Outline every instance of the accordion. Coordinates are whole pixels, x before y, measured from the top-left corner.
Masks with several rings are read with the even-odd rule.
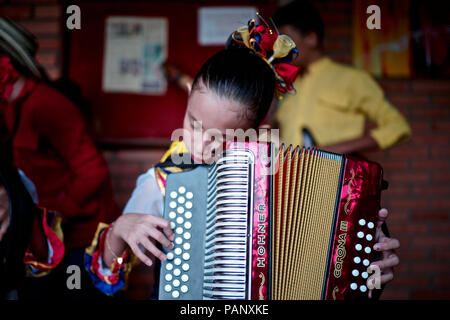
[[[287,299],[315,300],[322,299],[359,299],[368,297],[367,280],[370,274],[368,267],[374,259],[373,247],[382,186],[382,168],[376,163],[317,150],[282,145],[278,150],[271,143],[247,142],[227,142],[222,155],[214,164],[199,166],[192,170],[171,174],[167,178],[163,218],[169,220],[175,235],[174,247],[171,251],[166,250],[167,260],[162,262],[159,283],[159,298],[195,300],[210,299],[235,299],[246,300]]]

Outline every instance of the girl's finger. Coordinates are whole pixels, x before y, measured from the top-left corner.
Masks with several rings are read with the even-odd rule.
[[[169,221],[160,217],[152,216],[154,215],[149,215],[149,222],[154,225],[158,226],[164,230],[164,232],[169,240],[172,241],[174,240],[174,235],[172,229],[171,230]]]
[[[134,243],[129,243],[130,247],[134,254],[145,264],[150,267],[152,264],[152,263],[151,259],[142,252],[138,245]]]
[[[383,272],[383,269],[390,268],[392,268],[398,265],[399,263],[399,257],[395,254],[393,254],[386,258],[380,261],[376,261],[371,264],[373,265],[377,265]]]
[[[381,228],[382,224],[385,222],[388,216],[388,210],[384,208],[382,208],[378,213],[377,227]]]
[[[393,271],[392,273],[392,269],[391,271],[382,275],[381,274],[380,281],[381,285],[383,285],[393,280],[394,276]]]
[[[166,255],[153,244],[148,238],[144,236],[139,239],[139,243],[149,252],[162,261],[164,261],[167,259]]]
[[[389,269],[389,271],[379,277],[380,285],[383,285],[390,281],[394,278],[394,275],[392,269]],[[367,286],[371,285],[373,287],[375,286],[378,279],[374,278],[368,279]],[[377,289],[379,289],[378,287]]]
[[[393,271],[392,273],[392,269],[391,271],[387,273],[380,276],[380,285],[383,285],[393,280],[394,276]],[[368,295],[369,299],[371,299],[373,294],[374,289],[369,289]],[[372,285],[376,285],[375,284],[376,279],[372,279]]]
[[[373,247],[373,249],[377,251],[382,251],[398,249],[400,247],[400,243],[398,239],[390,238],[386,238],[389,240],[380,239],[383,241],[376,243]]]
[[[154,228],[148,228],[150,229],[146,230],[148,235],[149,236],[157,241],[162,244],[165,248],[170,249],[174,248],[173,247],[173,245],[171,241],[170,242],[163,233],[158,230]]]
[[[384,234],[382,230],[382,226],[383,224],[386,220],[388,216],[388,212],[387,209],[383,208],[382,207],[378,213],[377,227],[376,228],[375,239],[377,239],[377,241],[384,236]]]

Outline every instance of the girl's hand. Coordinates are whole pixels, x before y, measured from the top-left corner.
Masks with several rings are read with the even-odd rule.
[[[148,251],[158,258],[163,261],[167,258],[165,254],[157,248],[155,244],[150,239],[156,240],[168,249],[172,249],[173,247],[172,241],[174,240],[174,235],[170,227],[169,221],[159,217],[149,214],[128,213],[121,216],[115,223],[112,229],[112,233],[114,237],[118,237],[127,243],[133,252],[141,261],[149,266],[152,265],[152,261],[147,255],[143,253],[139,247],[139,243]]]
[[[382,260],[376,261],[371,264],[380,267],[381,277],[380,284],[383,285],[391,281],[394,277],[393,268],[399,264],[399,258],[396,254],[394,250],[399,248],[400,244],[399,240],[392,238],[388,238],[383,232],[381,228],[388,215],[388,210],[383,208],[379,211],[377,224],[376,235],[376,239],[377,243],[374,245],[373,249],[382,253]],[[373,297],[372,296],[372,290],[369,291],[369,298]]]

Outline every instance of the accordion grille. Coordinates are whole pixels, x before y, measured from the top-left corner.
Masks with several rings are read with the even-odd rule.
[[[288,149],[286,153],[280,152],[280,168],[279,173],[275,178],[275,184],[284,187],[274,189],[274,200],[276,204],[275,216],[271,219],[274,223],[272,238],[273,261],[272,292],[274,299],[291,299],[312,300],[321,299],[329,248],[330,238],[334,215],[336,198],[339,182],[342,158],[343,157],[315,150],[294,150]]]
[[[248,299],[249,277],[249,245],[252,241],[248,239],[248,228],[252,215],[252,204],[250,194],[252,194],[253,156],[249,151],[227,150],[226,155],[218,160],[208,173],[208,184],[205,241],[205,255],[203,293],[203,299]]]

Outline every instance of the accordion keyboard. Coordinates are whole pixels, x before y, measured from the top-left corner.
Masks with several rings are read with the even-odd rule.
[[[170,175],[167,180],[164,210],[164,218],[168,220],[175,236],[173,249],[169,251],[165,250],[167,259],[161,263],[159,299],[168,300],[174,299],[193,300],[202,299],[203,262],[204,258],[202,253],[204,246],[204,230],[201,226],[205,223],[207,177],[207,167],[200,167],[194,170]]]
[[[251,233],[249,229],[252,217],[252,202],[253,154],[248,151],[228,150],[226,155],[221,158],[212,166],[202,166],[190,171],[168,175],[163,217],[169,221],[175,235],[174,248],[166,252],[167,260],[162,262],[160,276],[159,299],[167,299],[200,300],[205,299],[246,299],[249,295],[249,282],[251,278],[250,266],[251,252],[249,248],[251,243]]]
[[[369,276],[367,270],[371,262],[370,260],[371,247],[373,246],[375,234],[375,223],[371,221],[367,221],[362,218],[358,220],[358,225],[355,229],[356,235],[356,243],[354,247],[356,253],[353,259],[352,279],[350,285],[350,290],[358,290],[363,293],[369,290],[366,285],[366,282]]]

